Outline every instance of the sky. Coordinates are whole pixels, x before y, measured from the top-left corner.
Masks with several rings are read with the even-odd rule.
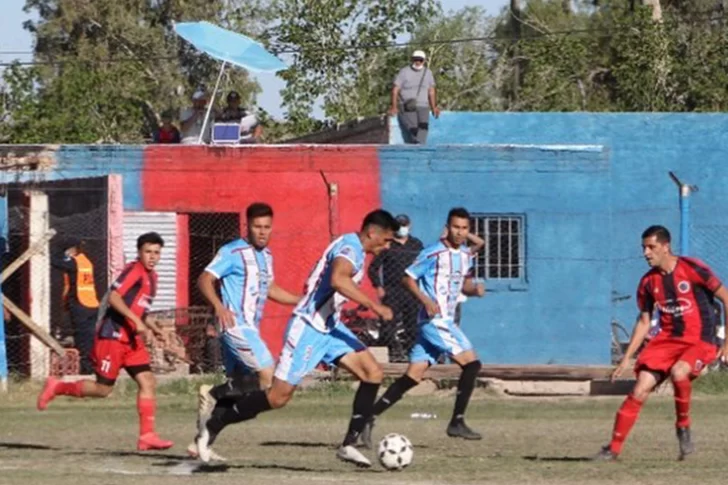
[[[6,63],[16,59],[23,61],[32,61],[32,37],[22,26],[23,22],[29,19],[28,15],[22,10],[26,0],[1,0],[3,4],[4,15],[0,15],[0,63]],[[254,76],[258,81],[263,91],[258,97],[258,105],[277,118],[282,117],[283,111],[281,107],[280,91],[284,86],[284,82],[273,74],[259,74]],[[446,10],[457,10],[465,6],[483,6],[489,14],[497,14],[503,6],[507,4],[510,0],[440,0]]]

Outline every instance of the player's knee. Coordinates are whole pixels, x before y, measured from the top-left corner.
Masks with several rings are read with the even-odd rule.
[[[377,384],[381,383],[383,379],[383,370],[380,364],[375,361],[373,361],[367,365],[363,369],[363,373],[362,380],[366,382]]]
[[[480,360],[477,359],[477,357],[473,357],[473,360],[470,360],[462,366],[463,370],[467,369],[471,372],[475,372],[477,373],[482,368],[482,364]]]
[[[113,390],[113,386],[111,386],[103,384],[96,383],[96,387],[95,391],[97,396],[104,398],[108,397],[112,392]]]
[[[136,380],[140,390],[142,393],[153,394],[156,388],[156,379],[153,373],[149,372],[144,372],[136,375]]]
[[[640,385],[639,382],[633,389],[631,395],[637,400],[642,402],[646,401],[649,397],[654,387],[644,385]]]
[[[284,389],[274,386],[270,388],[267,394],[269,404],[272,409],[278,409],[283,407],[291,400],[295,388],[289,389]]]
[[[645,402],[649,397],[651,392],[651,389],[638,388],[635,388],[631,394],[637,400],[641,402]]]
[[[689,377],[690,371],[690,366],[683,362],[679,362],[673,366],[670,370],[670,376],[671,380],[676,381],[683,380]]]

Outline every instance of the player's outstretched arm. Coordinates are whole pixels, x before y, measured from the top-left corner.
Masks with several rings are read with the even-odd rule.
[[[282,288],[274,282],[270,286],[268,294],[268,298],[279,303],[287,305],[296,305],[300,300],[302,296],[293,294]]]
[[[345,297],[373,311],[385,320],[390,320],[394,317],[392,311],[389,307],[373,302],[366,294],[361,291],[353,280],[351,275],[354,273],[354,266],[347,258],[341,257],[335,258],[332,266],[331,285],[333,289]]]
[[[623,373],[630,366],[630,361],[637,350],[643,342],[650,329],[650,324],[651,316],[650,312],[641,312],[640,318],[636,323],[631,336],[630,341],[621,362],[619,364],[612,373],[611,380],[613,381]]]
[[[216,316],[221,323],[227,328],[233,327],[236,325],[235,314],[225,307],[218,295],[215,286],[217,279],[215,275],[208,271],[203,271],[198,280],[198,287],[202,295],[210,304],[213,308]]]
[[[415,279],[408,275],[405,275],[402,280],[402,283],[408,291],[410,291],[424,306],[429,317],[434,317],[441,312],[438,304],[432,300],[424,293],[420,290]]]

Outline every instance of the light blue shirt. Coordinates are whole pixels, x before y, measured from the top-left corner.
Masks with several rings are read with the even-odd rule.
[[[258,327],[262,318],[264,308],[270,286],[273,281],[273,259],[270,251],[266,248],[259,250],[243,239],[238,239],[221,247],[212,262],[204,269],[220,280],[221,286],[222,300],[225,306],[236,314],[236,319],[239,326]]]
[[[322,332],[327,333],[340,322],[340,312],[343,305],[348,299],[334,290],[331,284],[332,267],[336,258],[343,258],[349,261],[353,266],[352,278],[357,285],[362,280],[365,257],[364,249],[357,233],[349,233],[341,236],[330,244],[314,268],[306,283],[304,296],[294,310],[294,314],[305,320],[309,325]]]
[[[423,249],[413,263],[404,272],[416,281],[420,290],[439,305],[441,313],[435,318],[450,320],[454,320],[456,305],[461,294],[465,278],[469,276],[473,267],[472,256],[466,245],[456,249],[448,247],[443,241],[439,242]],[[421,324],[431,320],[423,307],[420,311],[418,319]]]

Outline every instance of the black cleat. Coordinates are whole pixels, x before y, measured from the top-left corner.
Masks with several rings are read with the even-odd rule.
[[[359,445],[366,449],[372,449],[372,433],[375,422],[375,418],[373,417],[366,422],[364,427],[359,437]]]
[[[602,447],[601,451],[596,455],[592,459],[592,461],[616,461],[618,457],[618,454],[614,453],[611,449],[609,445],[605,445],[607,446]]]
[[[458,422],[449,424],[447,430],[447,435],[451,437],[458,438],[462,438],[468,440],[482,440],[482,435],[468,427],[462,420]]]
[[[679,445],[679,454],[678,459],[683,460],[689,455],[695,452],[695,447],[691,439],[691,433],[689,427],[684,427],[680,428],[677,428],[676,433],[678,439]]]

